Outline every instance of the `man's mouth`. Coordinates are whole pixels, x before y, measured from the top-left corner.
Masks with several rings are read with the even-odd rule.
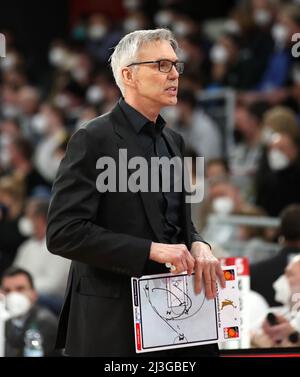
[[[172,87],[168,87],[166,90],[168,93],[173,94],[177,94],[177,87],[175,86],[170,86]]]

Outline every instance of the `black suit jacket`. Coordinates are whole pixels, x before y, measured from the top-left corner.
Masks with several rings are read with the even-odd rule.
[[[164,220],[160,213],[155,193],[110,192],[101,194],[96,188],[96,181],[100,171],[96,169],[96,162],[99,157],[110,156],[116,161],[118,170],[119,148],[127,148],[128,159],[135,156],[143,156],[143,151],[140,146],[135,132],[124,116],[118,104],[112,111],[91,121],[85,128],[78,131],[71,138],[64,158],[60,166],[53,188],[53,194],[48,215],[47,238],[48,249],[53,253],[72,260],[65,300],[60,318],[57,342],[57,347],[66,347],[66,353],[75,356],[120,355],[124,356],[134,354],[134,336],[130,277],[153,273],[167,272],[164,265],[149,261],[150,242],[161,240]],[[182,225],[185,243],[189,249],[193,241],[202,241],[191,223],[190,206],[184,203],[182,196]],[[165,127],[163,134],[174,155],[183,156],[183,141],[179,135]]]

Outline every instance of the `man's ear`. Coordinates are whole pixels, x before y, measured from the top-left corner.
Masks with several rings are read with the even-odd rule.
[[[134,75],[132,69],[128,68],[129,67],[124,67],[121,72],[122,74],[123,81],[125,86],[128,86],[133,87],[134,85]]]

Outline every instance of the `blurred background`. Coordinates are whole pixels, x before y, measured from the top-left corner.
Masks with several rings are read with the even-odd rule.
[[[180,45],[179,59],[185,62],[185,70],[181,78],[177,107],[164,109],[162,114],[170,127],[182,134],[187,147],[186,155],[193,158],[191,182],[199,185],[204,174],[205,198],[192,208],[193,221],[203,237],[212,244],[215,253],[225,264],[236,263],[239,267],[243,304],[244,342],[235,343],[234,347],[295,346],[296,342],[279,342],[273,339],[258,317],[263,318],[270,307],[284,305],[288,324],[297,316],[288,308],[292,293],[300,292],[300,264],[292,258],[300,254],[300,62],[294,47],[300,36],[300,1],[260,0],[211,0],[205,3],[188,0],[111,0],[107,2],[94,0],[28,1],[2,0],[0,16],[0,31],[6,37],[6,56],[0,60],[0,277],[11,267],[23,268],[32,274],[38,295],[38,303],[45,306],[57,317],[61,306],[70,262],[47,252],[45,240],[46,219],[52,184],[71,135],[89,120],[110,110],[121,96],[114,82],[108,60],[113,48],[126,33],[139,29],[166,27],[173,31]],[[292,289],[288,279],[289,263],[295,266],[295,281]],[[199,171],[195,163],[197,156],[205,157],[205,172]],[[282,276],[286,276],[285,288],[272,286]],[[300,331],[299,322],[292,329]]]

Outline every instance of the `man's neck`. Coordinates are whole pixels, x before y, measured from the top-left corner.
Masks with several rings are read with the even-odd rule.
[[[124,99],[128,105],[132,107],[144,116],[151,121],[155,123],[159,114],[160,110],[160,108],[154,106],[153,103],[145,103],[141,103],[138,101],[136,101],[133,97],[127,96]]]

